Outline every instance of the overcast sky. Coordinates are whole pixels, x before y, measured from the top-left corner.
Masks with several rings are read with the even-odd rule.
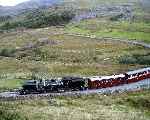
[[[7,6],[13,6],[17,4],[25,1],[30,1],[28,0],[0,0],[0,5]]]

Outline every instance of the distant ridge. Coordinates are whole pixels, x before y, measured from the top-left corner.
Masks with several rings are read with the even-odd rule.
[[[26,10],[39,8],[40,7],[44,7],[42,6],[46,7],[56,4],[58,4],[62,2],[64,0],[32,0],[18,4],[15,6],[5,6],[7,7],[3,6],[0,5],[0,16],[11,15],[17,15],[17,14]]]

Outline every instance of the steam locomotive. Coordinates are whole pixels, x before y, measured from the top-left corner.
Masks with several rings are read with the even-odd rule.
[[[128,84],[140,81],[145,79],[149,79],[150,77],[150,67],[148,68],[146,68],[138,70],[127,72],[123,74],[108,76],[101,76],[83,77],[69,77],[71,76],[66,77],[53,79],[45,80],[29,80],[24,83],[21,90],[20,89],[20,94],[24,94],[39,93],[57,92],[72,91],[82,90],[93,89],[98,89],[110,87],[117,86],[125,84]]]

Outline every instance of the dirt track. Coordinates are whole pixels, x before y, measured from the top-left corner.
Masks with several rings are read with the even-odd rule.
[[[108,37],[100,38],[93,35],[92,37],[92,35],[88,35],[76,34],[71,34],[65,33],[66,35],[78,37],[82,37],[94,39],[100,40],[113,41],[118,41],[130,44],[134,45],[143,46],[145,48],[146,48],[150,49],[150,44],[142,42],[142,41],[129,40],[125,39],[125,40],[118,38],[114,38]]]

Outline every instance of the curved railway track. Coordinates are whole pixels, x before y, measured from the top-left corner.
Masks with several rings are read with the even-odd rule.
[[[106,94],[121,93],[129,91],[136,91],[144,89],[149,89],[150,87],[150,79],[147,79],[134,83],[122,85],[108,88],[98,89],[93,90],[79,91],[66,92],[58,93],[53,93],[39,94],[35,94],[23,95],[19,95],[19,93],[17,92],[6,92],[0,93],[0,100],[9,100],[7,101],[16,100],[32,99],[39,98],[51,98],[61,96],[79,96],[83,95],[98,94]]]
[[[146,79],[135,83],[120,85],[121,86],[116,86],[108,88],[98,89],[93,90],[79,91],[66,92],[60,93],[54,93],[38,94],[21,95],[19,95],[19,92],[6,92],[0,93],[0,100],[21,100],[25,99],[40,98],[50,98],[60,96],[78,96],[82,95],[97,94],[105,94],[120,93],[128,91],[135,91],[143,89],[150,89],[150,79]],[[107,37],[105,38],[99,38],[94,36],[78,34],[74,34],[62,33],[60,34],[66,35],[78,37],[83,37],[88,38],[101,40],[102,39],[106,40],[111,41],[113,40],[122,42],[135,45],[142,46],[148,49],[150,49],[150,44],[147,44],[143,42],[133,41],[129,40],[125,40],[114,38]]]

